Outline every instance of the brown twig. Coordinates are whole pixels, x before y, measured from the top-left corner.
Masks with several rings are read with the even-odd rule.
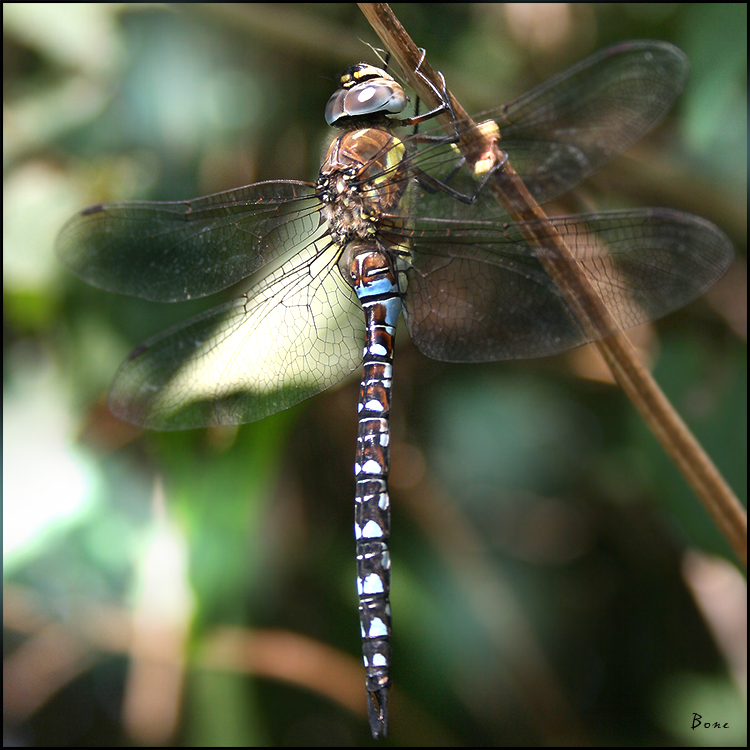
[[[588,334],[595,342],[617,381],[712,516],[744,565],[747,561],[747,520],[745,511],[719,472],[639,359],[628,339],[613,319],[606,306],[573,259],[572,253],[520,179],[508,159],[494,172],[487,186],[507,213],[517,222],[532,222],[522,228],[528,240],[537,250],[540,259]],[[359,7],[404,73],[415,70],[421,59],[421,53],[386,3],[360,3]],[[474,125],[456,99],[448,91],[457,120],[461,121],[461,141],[458,146],[471,165],[480,157],[492,149],[499,164],[506,158],[495,142]],[[439,104],[433,89],[416,75],[410,82],[420,97],[431,107]],[[437,88],[441,87],[440,77],[424,60],[418,70]],[[453,126],[450,115],[439,115],[452,131]]]

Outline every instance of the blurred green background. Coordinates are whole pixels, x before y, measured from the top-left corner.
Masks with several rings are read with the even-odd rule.
[[[4,4],[4,500],[5,742],[28,745],[368,745],[354,579],[353,475],[358,376],[294,409],[242,428],[167,434],[139,432],[108,415],[105,392],[118,364],[142,340],[214,303],[158,305],[94,290],[66,273],[53,257],[54,238],[66,219],[88,204],[106,200],[189,198],[266,179],[315,179],[327,130],[321,113],[343,67],[374,55],[360,41],[379,44],[354,4],[258,5]],[[588,348],[542,361],[456,366],[425,359],[402,329],[396,339],[392,453],[394,658],[391,744],[745,745],[745,585],[732,554],[701,505]],[[633,335],[665,391],[744,503],[746,496],[746,4],[425,4],[393,5],[401,21],[469,112],[506,102],[588,54],[623,39],[658,38],[676,43],[692,60],[687,91],[658,130],[583,186],[569,207],[665,206],[701,214],[727,231],[739,255],[726,277],[704,299]],[[729,725],[725,730],[691,729],[693,714]]]

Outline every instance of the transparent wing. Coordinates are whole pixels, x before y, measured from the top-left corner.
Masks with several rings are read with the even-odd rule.
[[[545,203],[566,192],[639,140],[660,121],[684,88],[689,66],[686,56],[676,47],[664,42],[636,41],[612,47],[590,57],[549,80],[512,102],[473,116],[476,123],[494,119],[500,131],[499,147],[508,154],[510,163],[539,203]],[[471,195],[476,191],[476,180],[470,168],[460,168],[461,158],[453,144],[423,144],[406,137],[410,177],[420,170],[460,192]],[[448,200],[439,192],[434,195],[426,194],[414,209],[421,216],[445,216],[447,211],[454,218],[498,217],[503,212],[494,201],[483,201],[470,205]],[[359,187],[362,191],[377,190],[379,182],[377,178]],[[439,127],[427,133],[446,133]]]
[[[110,395],[111,412],[122,419],[152,429],[171,430],[254,421],[287,408],[335,384],[361,365],[364,340],[364,315],[354,292],[341,275],[336,264],[340,250],[320,233],[290,261],[255,282],[245,295],[204,313],[147,341],[132,353],[115,376]]]
[[[570,310],[554,280],[545,271],[534,248],[523,238],[522,225],[476,222],[472,225],[422,218],[410,235],[414,246],[404,310],[409,333],[420,351],[435,359],[460,362],[542,357],[585,344],[591,340]],[[674,211],[648,209],[549,219],[575,256],[575,261],[623,329],[659,318],[699,297],[723,275],[733,258],[733,247],[722,231],[704,219]]]
[[[635,41],[612,47],[590,57],[503,107],[478,119],[497,119],[501,132],[500,148],[508,152],[513,166],[538,202],[546,202],[564,193],[639,140],[662,119],[684,88],[689,70],[689,60],[679,49],[665,42]]]
[[[159,302],[174,302],[205,296],[233,285],[268,263],[304,245],[320,226],[319,202],[312,185],[303,182],[277,181],[259,183],[193,200],[180,202],[130,202],[97,204],[78,213],[62,229],[56,243],[57,256],[73,273],[94,286]]]

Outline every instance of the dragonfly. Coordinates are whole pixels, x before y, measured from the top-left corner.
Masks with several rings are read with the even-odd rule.
[[[441,104],[430,112],[403,117],[408,100],[403,87],[384,70],[362,62],[347,69],[326,108],[327,123],[336,128],[316,182],[266,181],[188,201],[101,203],[82,210],[63,227],[56,243],[57,255],[71,271],[94,286],[159,302],[177,302],[210,295],[242,283],[243,293],[146,341],[131,353],[115,375],[108,399],[115,416],[148,429],[173,430],[251,422],[288,408],[336,384],[361,367],[355,468],[355,526],[358,594],[370,727],[374,738],[387,734],[391,662],[389,434],[394,338],[400,314],[416,347],[430,358],[454,362],[480,362],[548,356],[588,343],[595,336],[580,323],[539,258],[546,248],[527,239],[534,222],[516,224],[484,188],[486,180],[456,146],[466,125],[453,116],[446,90],[435,91]],[[664,115],[685,86],[689,62],[680,50],[664,42],[642,41],[618,45],[595,54],[510,103],[488,111],[474,119],[495,122],[502,151],[540,205],[561,196],[641,138]],[[619,327],[628,328],[659,318],[698,298],[722,276],[733,258],[732,244],[720,229],[702,218],[671,210],[650,208],[551,218],[545,221],[564,239],[579,270],[599,294]],[[420,130],[421,124],[448,110],[456,130]]]

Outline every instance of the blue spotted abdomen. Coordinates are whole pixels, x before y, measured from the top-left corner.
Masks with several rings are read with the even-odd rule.
[[[390,411],[393,347],[397,319],[401,311],[401,298],[398,288],[397,275],[390,259],[374,242],[352,243],[345,254],[348,276],[362,304],[366,325],[366,338],[363,356],[363,371],[358,406],[359,421],[355,467],[355,526],[357,569],[357,585],[370,716],[376,717],[385,730],[391,657],[391,613],[389,600],[390,580],[390,559],[388,545],[390,530],[390,500],[387,486],[390,458]]]

